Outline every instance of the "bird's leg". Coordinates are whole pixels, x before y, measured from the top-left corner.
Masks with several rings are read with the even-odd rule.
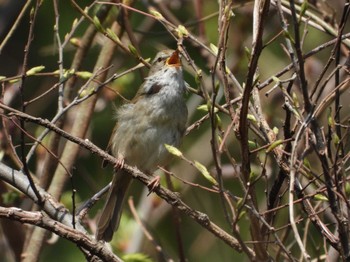
[[[114,166],[114,170],[117,171],[123,168],[125,163],[125,161],[124,157],[120,154],[118,154],[117,160]]]
[[[160,184],[160,176],[155,176],[147,185],[148,189],[149,187],[149,191],[148,195],[153,192],[155,188],[157,188]]]

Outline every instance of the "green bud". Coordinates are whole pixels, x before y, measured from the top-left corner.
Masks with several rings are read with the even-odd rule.
[[[94,16],[93,19],[94,24],[97,30],[102,33],[104,32],[104,30],[102,26],[98,17],[96,16]]]
[[[38,66],[34,67],[28,70],[26,73],[27,76],[31,76],[36,74],[40,72],[45,69],[45,66]]]
[[[87,71],[79,71],[75,73],[75,75],[83,79],[88,79],[92,77],[93,75],[91,72]]]
[[[114,42],[119,43],[121,42],[119,37],[116,35],[114,31],[109,28],[108,27],[106,31],[108,38],[109,36],[111,40],[112,39]]]
[[[205,166],[200,163],[196,161],[194,161],[194,165],[199,172],[211,183],[215,185],[218,185],[217,181],[212,177]]]
[[[179,39],[180,38],[187,37],[189,34],[188,30],[182,25],[179,25],[176,30],[178,34]]]
[[[139,56],[137,51],[135,47],[131,44],[129,44],[128,47],[130,51],[134,56],[138,57]]]
[[[210,44],[210,48],[216,56],[217,54],[218,56],[218,47],[215,45],[211,43]]]
[[[175,147],[171,145],[167,144],[164,144],[165,147],[169,153],[178,157],[182,157],[183,155],[181,151]]]

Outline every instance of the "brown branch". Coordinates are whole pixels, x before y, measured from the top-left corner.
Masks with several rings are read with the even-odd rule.
[[[251,93],[254,87],[254,78],[257,70],[258,62],[263,47],[262,34],[263,36],[264,23],[268,13],[270,2],[269,0],[255,2],[259,5],[256,10],[258,13],[256,22],[258,27],[253,29],[256,30],[255,37],[253,37],[253,41],[252,53],[249,62],[245,88],[243,92],[241,110],[240,109],[239,128],[239,135],[242,159],[242,175],[244,183],[249,186],[249,178],[251,171],[250,155],[248,141],[249,140],[248,133],[248,127],[249,125],[247,117]],[[252,215],[250,216],[251,222],[251,234],[252,238],[255,243],[256,259],[260,261],[265,261],[268,259],[268,255],[263,243],[263,237],[261,234],[261,230],[258,219]],[[256,195],[254,190],[254,186],[250,186],[249,189],[249,201],[253,208],[256,209],[257,203]]]
[[[28,67],[29,52],[34,35],[34,29],[35,23],[37,16],[38,10],[41,4],[40,0],[37,0],[34,8],[32,13],[31,11],[29,24],[30,24],[28,36],[24,51],[24,55],[22,69],[21,83],[19,87],[20,92],[20,96],[22,111],[25,112],[26,108],[24,101],[24,88],[26,77],[27,65]],[[20,156],[23,167],[22,168],[24,172],[27,176],[31,186],[38,198],[39,204],[41,203],[40,195],[35,185],[32,177],[29,170],[25,152],[25,124],[21,119],[20,124],[21,128],[20,139]]]
[[[268,79],[261,83],[256,87],[260,90],[261,90],[266,87],[274,81],[274,77],[280,77],[293,68],[293,63],[291,63],[288,65],[283,69],[278,72],[272,77],[268,78]],[[329,41],[313,49],[307,53],[303,55],[304,60],[305,59],[309,58],[323,50],[328,47],[334,45],[337,41],[336,37],[335,39]],[[343,35],[342,36],[341,38],[342,40],[350,38],[350,33],[348,33]]]
[[[37,226],[48,230],[76,244],[89,251],[93,255],[98,257],[102,261],[118,261],[116,262],[123,261],[115,255],[110,251],[108,247],[101,242],[98,242],[86,234],[54,220],[44,215],[40,212],[33,212],[25,211],[21,209],[12,207],[10,208],[0,207],[0,218],[4,218],[17,221],[21,223],[29,224]]]

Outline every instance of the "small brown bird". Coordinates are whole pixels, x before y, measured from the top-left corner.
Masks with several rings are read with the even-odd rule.
[[[148,76],[141,86],[132,103],[123,105],[117,112],[117,122],[110,140],[108,148],[110,152],[122,162],[125,161],[128,165],[135,166],[142,171],[149,174],[155,170],[158,165],[165,165],[169,159],[170,155],[163,144],[167,144],[175,146],[179,146],[181,140],[185,130],[188,114],[186,104],[183,96],[186,90],[181,63],[178,50],[166,50],[158,53],[152,62]],[[120,169],[114,174],[112,184],[106,202],[99,220],[96,235],[96,240],[110,241],[119,225],[124,200],[132,180],[132,177],[124,171]]]

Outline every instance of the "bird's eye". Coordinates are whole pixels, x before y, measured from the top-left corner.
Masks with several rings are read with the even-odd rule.
[[[160,56],[157,60],[158,63],[162,61],[164,59],[161,57]]]

